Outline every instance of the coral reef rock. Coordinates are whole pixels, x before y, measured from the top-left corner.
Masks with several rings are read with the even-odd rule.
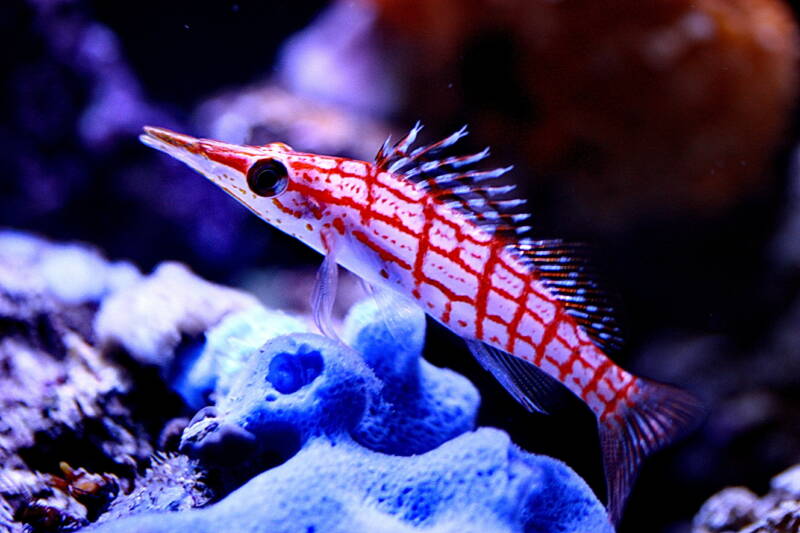
[[[130,493],[121,495],[113,501],[108,510],[99,518],[98,523],[110,522],[122,517],[153,511],[175,512],[203,506],[209,503],[211,494],[202,481],[203,472],[197,467],[196,462],[183,455],[167,455],[155,454],[151,467],[139,478],[135,479],[135,487]]]
[[[390,456],[367,450],[346,439],[316,438],[291,460],[258,476],[220,502],[205,509],[178,513],[142,515],[106,524],[91,530],[103,532],[187,532],[198,533],[224,530],[273,533],[302,531],[331,532],[371,531],[375,532],[446,531],[481,532],[541,531],[610,533],[613,529],[607,521],[604,510],[581,479],[562,464],[552,459],[530,455],[517,449],[502,431],[486,428],[461,436],[428,453],[410,457]]]
[[[96,531],[215,531],[225,527],[241,531],[410,531],[418,529],[437,531],[612,531],[604,509],[582,480],[561,462],[520,451],[502,431],[485,428],[471,432],[479,396],[467,379],[429,365],[419,359],[424,320],[412,313],[392,328],[384,327],[372,301],[355,307],[345,328],[367,355],[372,368],[357,351],[315,334],[299,333],[274,338],[247,360],[229,391],[215,406],[202,409],[184,433],[182,451],[198,457],[208,467],[218,466],[229,472],[249,462],[257,469],[259,457],[277,457],[285,462],[260,474],[218,503],[202,510],[156,515],[142,515],[99,526]],[[369,431],[388,417],[390,411],[405,424],[392,425],[383,434]],[[384,378],[401,377],[395,385],[412,399],[389,404],[399,395]],[[405,456],[383,453],[374,449],[410,451],[404,443],[416,441],[412,448],[423,453]],[[435,422],[448,412],[457,422],[441,425]],[[394,329],[407,334],[399,338],[388,333]],[[374,450],[356,442],[359,438]]]
[[[200,279],[182,265],[175,263],[164,263],[158,267],[152,275],[103,301],[95,320],[95,331],[100,344],[107,350],[114,346],[120,347],[142,364],[170,367],[176,350],[182,339],[201,335],[211,326],[219,322],[226,314],[257,305],[257,300],[251,296],[234,289],[218,286]]]
[[[105,360],[93,342],[92,319],[99,302],[136,283],[142,276],[136,268],[125,262],[109,262],[93,248],[79,244],[57,244],[22,232],[0,231],[0,414],[0,530],[20,531],[23,523],[34,528],[48,526],[51,531],[74,529],[104,510],[117,492],[117,475],[125,482],[133,476],[137,464],[146,462],[154,450],[151,441],[135,417],[129,395],[135,385],[121,369]]]
[[[795,533],[800,530],[800,465],[796,465],[771,480],[769,493],[760,498],[748,489],[741,487],[726,488],[709,499],[698,512],[693,523],[693,533]]]

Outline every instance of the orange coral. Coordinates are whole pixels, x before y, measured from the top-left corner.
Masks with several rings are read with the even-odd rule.
[[[718,212],[758,189],[788,119],[796,89],[797,32],[788,8],[777,0],[611,0],[604,2],[582,0],[366,0],[378,6],[382,22],[393,29],[413,52],[412,104],[415,116],[467,117],[483,140],[524,153],[538,176],[560,177],[575,189],[576,201],[594,215],[603,212],[625,217],[674,211]]]

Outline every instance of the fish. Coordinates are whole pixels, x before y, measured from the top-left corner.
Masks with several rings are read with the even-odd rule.
[[[643,459],[689,431],[703,417],[703,406],[693,395],[679,388],[633,375],[613,362],[610,356],[623,344],[613,295],[603,287],[585,246],[556,239],[539,240],[529,237],[528,214],[520,211],[526,200],[509,195],[514,188],[501,180],[513,167],[483,168],[490,151],[450,155],[454,145],[468,133],[466,127],[430,145],[416,143],[422,127],[419,123],[394,144],[388,138],[372,162],[298,151],[279,141],[255,147],[199,138],[156,127],[145,127],[141,142],[178,159],[213,182],[264,221],[307,244],[324,256],[311,296],[314,319],[321,332],[336,339],[331,317],[339,265],[349,270],[373,287],[402,295],[466,341],[469,350],[515,399],[531,412],[551,412],[558,406],[554,399],[566,389],[583,401],[596,416],[601,445],[610,519],[617,524]]]

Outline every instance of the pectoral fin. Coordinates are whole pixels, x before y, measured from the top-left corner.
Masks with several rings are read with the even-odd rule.
[[[336,297],[338,281],[338,266],[335,256],[335,249],[330,248],[317,272],[311,298],[312,315],[315,323],[320,332],[327,337],[338,341],[339,338],[332,324],[332,312]]]

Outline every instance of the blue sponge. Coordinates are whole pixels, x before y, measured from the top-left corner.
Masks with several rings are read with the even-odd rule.
[[[421,358],[426,320],[421,310],[398,301],[386,306],[369,299],[354,306],[344,324],[344,343],[309,333],[293,333],[271,339],[258,351],[236,358],[241,369],[230,377],[215,406],[202,409],[184,433],[181,449],[212,467],[233,468],[246,464],[258,465],[258,457],[278,453],[283,464],[263,471],[219,502],[207,508],[161,515],[140,515],[100,525],[98,532],[177,532],[198,533],[224,530],[254,532],[402,532],[425,531],[560,533],[577,532],[612,533],[604,508],[584,482],[569,468],[554,459],[529,454],[517,448],[503,431],[486,428],[473,430],[480,396],[469,381],[451,371],[432,366]],[[232,332],[239,331],[234,322],[221,326]],[[213,329],[206,338],[216,338]]]
[[[262,473],[218,503],[206,509],[161,515],[141,515],[105,524],[96,530],[104,532],[154,532],[196,533],[230,531],[275,533],[314,532],[441,532],[612,533],[605,511],[582,480],[566,466],[555,460],[525,453],[513,445],[505,433],[495,429],[483,428],[475,432],[464,434],[425,454],[408,457],[392,456],[368,450],[348,439],[314,438],[294,457],[282,465]]]
[[[294,335],[282,341],[272,340],[259,350],[260,343],[281,334],[304,331],[306,326],[301,320],[285,314],[256,307],[232,314],[206,334],[206,342],[195,364],[182,379],[173,384],[197,408],[213,389],[218,399],[216,407],[202,411],[184,441],[192,448],[201,444],[195,437],[200,432],[208,443],[227,437],[234,426],[248,431],[258,433],[260,421],[274,426],[277,415],[281,424],[291,423],[305,429],[296,436],[305,443],[309,427],[320,424],[322,414],[304,404],[303,399],[328,394],[318,390],[316,384],[303,389],[324,373],[319,383],[337,383],[337,390],[351,385],[339,383],[352,373],[368,375],[375,380],[370,392],[364,400],[367,413],[357,413],[356,426],[348,428],[355,440],[370,449],[396,455],[409,455],[427,452],[462,433],[473,429],[480,399],[477,389],[464,377],[450,370],[435,367],[421,358],[425,333],[425,315],[417,306],[398,299],[381,297],[380,302],[370,297],[353,306],[344,323],[343,341],[353,349],[335,342],[314,348],[320,342],[316,336],[308,343],[289,341],[307,338]],[[300,422],[309,417],[312,423]],[[206,431],[212,425],[216,432]]]
[[[469,380],[451,370],[435,367],[422,358],[425,333],[425,314],[419,307],[400,298],[388,299],[384,296],[379,299],[367,299],[353,306],[345,320],[344,341],[357,351],[383,384],[380,401],[371,403],[371,408],[353,433],[354,439],[370,449],[396,455],[408,455],[424,453],[465,432],[473,429],[480,401],[479,393]]]
[[[255,305],[227,316],[218,324],[207,331],[205,335],[205,340],[189,369],[184,373],[178,375],[173,381],[172,386],[192,408],[199,409],[207,404],[210,398],[220,398],[227,393],[233,380],[244,365],[246,360],[253,354],[268,340],[275,337],[292,333],[308,331],[306,324],[303,320],[285,313]]]

